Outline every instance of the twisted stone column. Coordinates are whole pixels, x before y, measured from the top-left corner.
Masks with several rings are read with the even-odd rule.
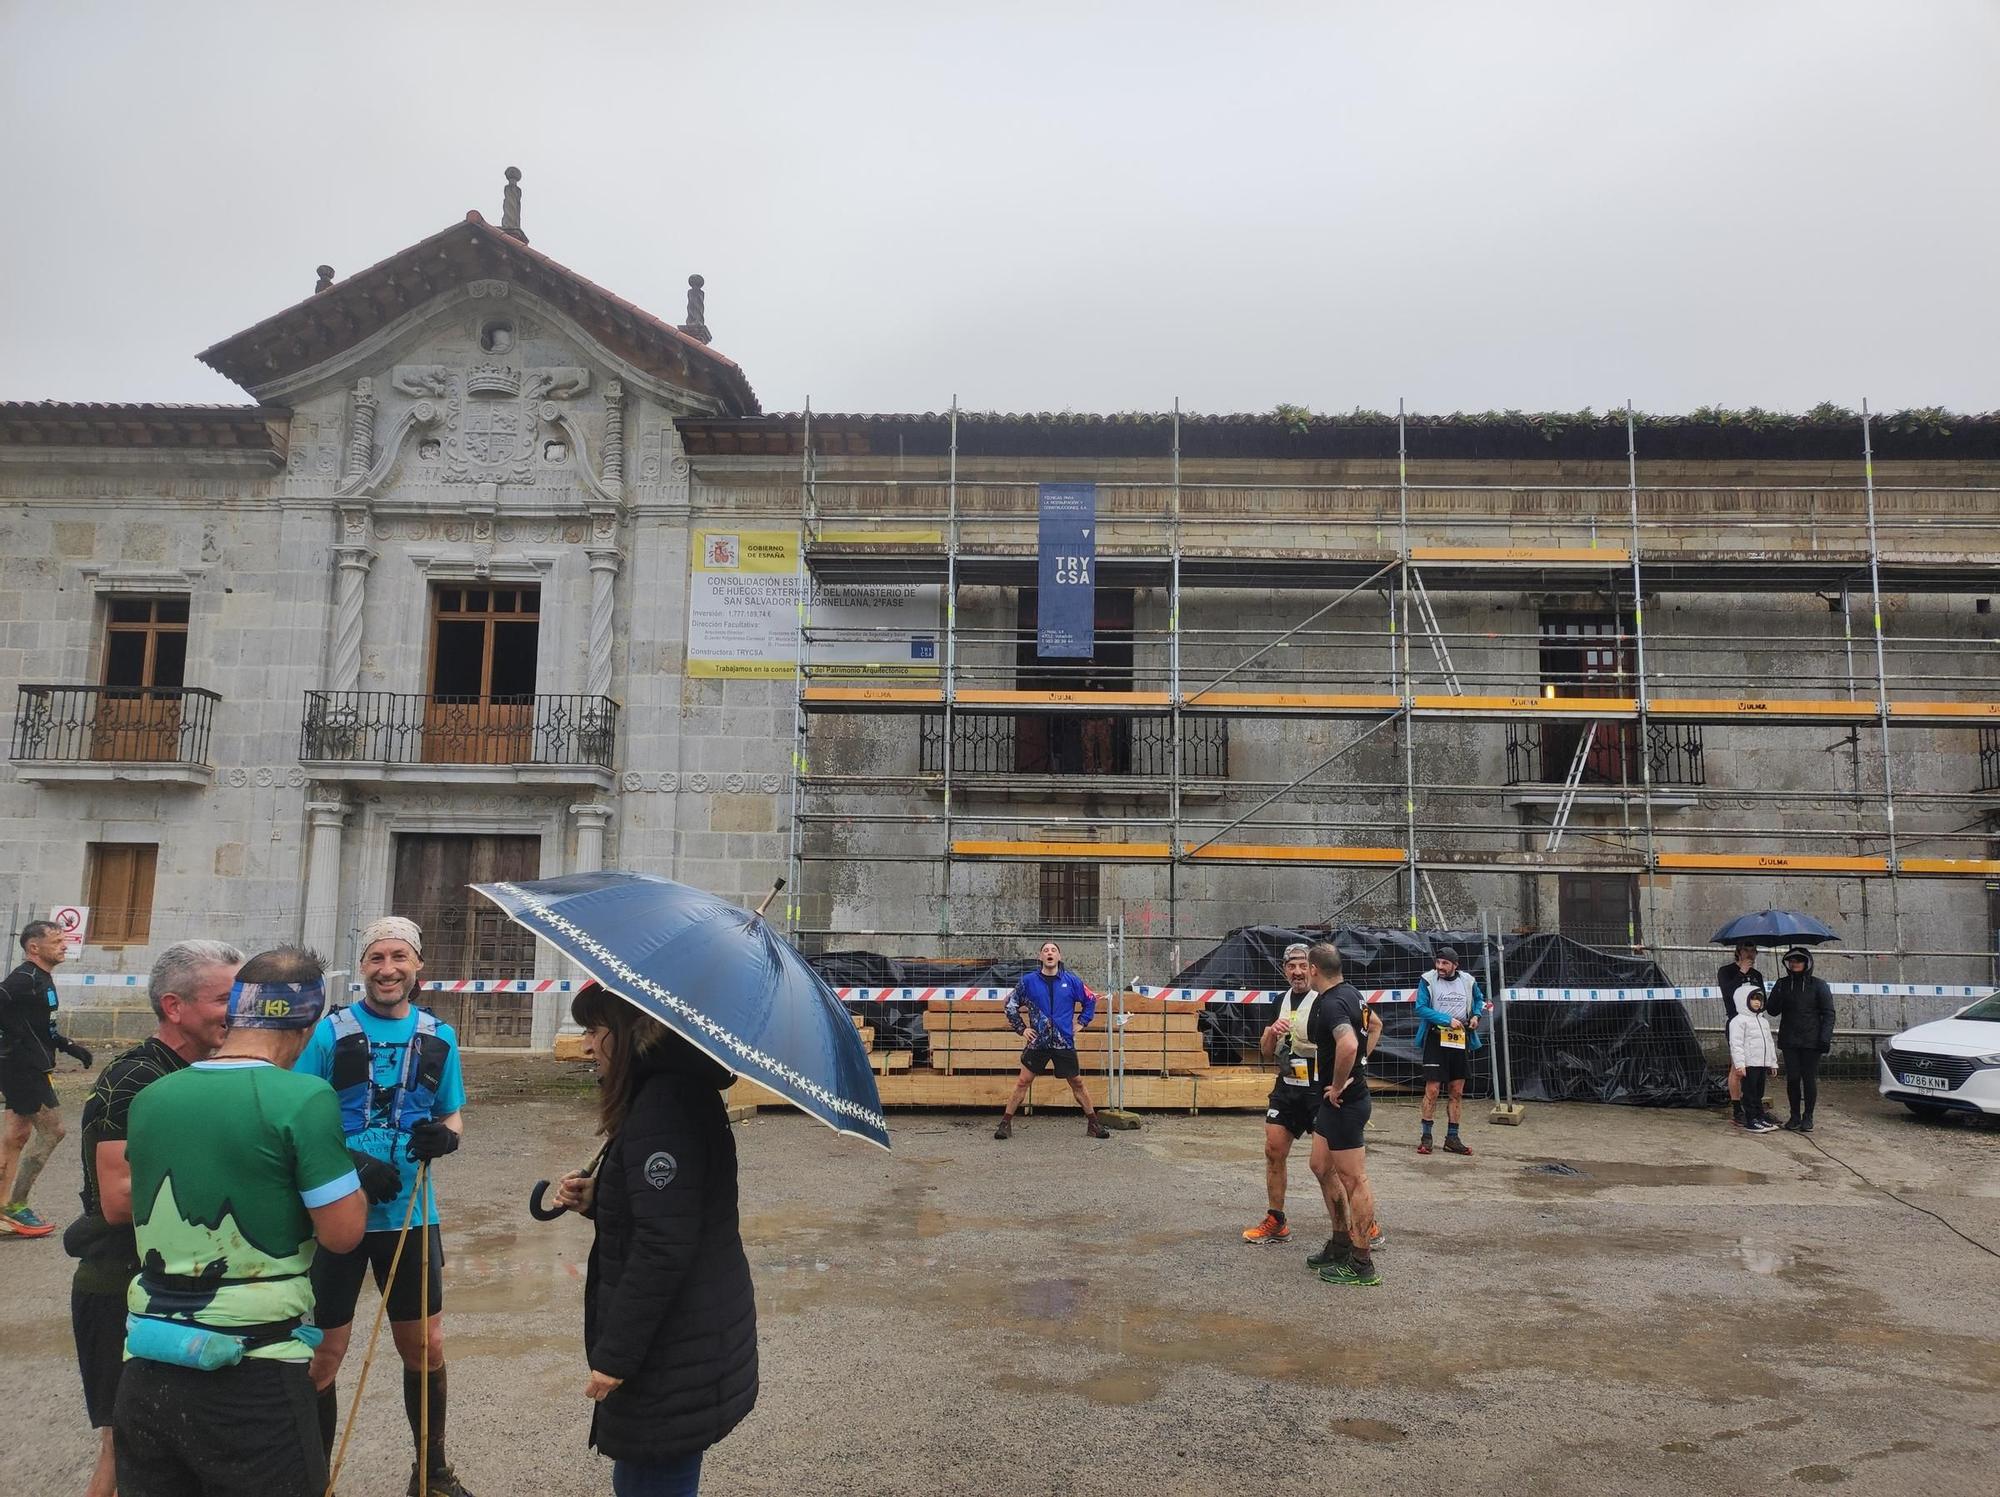
[[[606,423],[601,478],[606,487],[615,493],[621,489],[624,466],[623,387],[619,381],[611,381],[605,386],[606,408]]]
[[[622,564],[622,553],[617,547],[586,547],[592,578],[587,666],[585,693],[594,696],[610,696],[613,671],[613,643],[614,583]]]
[[[366,579],[377,554],[364,545],[345,544],[334,547],[338,568],[332,651],[327,686],[331,692],[351,692],[357,690],[361,665],[362,631]]]
[[[374,452],[374,433],[377,405],[373,392],[373,379],[364,377],[357,382],[353,399],[353,418],[347,455],[345,478],[351,480],[364,476],[372,465]]]

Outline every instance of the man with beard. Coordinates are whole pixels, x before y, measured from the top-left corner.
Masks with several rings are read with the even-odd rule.
[[[317,1026],[295,1069],[327,1079],[338,1098],[348,1147],[398,1168],[403,1186],[394,1198],[370,1204],[366,1234],[358,1247],[343,1254],[321,1253],[312,1264],[317,1324],[325,1334],[311,1365],[324,1445],[331,1451],[340,1413],[336,1377],[348,1348],[363,1277],[370,1275],[382,1290],[407,1212],[411,1231],[430,1234],[428,1283],[421,1269],[422,1253],[413,1241],[386,1292],[392,1336],[403,1363],[404,1408],[418,1450],[407,1491],[410,1497],[469,1497],[445,1455],[447,1387],[441,1312],[443,1253],[435,1189],[427,1187],[411,1214],[410,1201],[419,1164],[451,1154],[460,1144],[465,1093],[455,1032],[427,1011],[413,1007],[422,969],[422,933],[413,921],[389,915],[372,923],[361,933],[362,1002],[330,1012]],[[420,1443],[428,1403],[428,1449]]]

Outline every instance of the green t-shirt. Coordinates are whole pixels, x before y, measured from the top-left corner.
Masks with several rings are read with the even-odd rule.
[[[152,1083],[131,1104],[127,1145],[140,1271],[126,1299],[132,1313],[192,1321],[214,1330],[263,1325],[309,1314],[314,1302],[308,1272],[316,1247],[309,1209],[331,1203],[360,1188],[343,1138],[337,1099],[325,1081],[258,1062],[205,1061]],[[304,1343],[287,1339],[248,1354],[278,1360],[306,1360],[310,1354]]]

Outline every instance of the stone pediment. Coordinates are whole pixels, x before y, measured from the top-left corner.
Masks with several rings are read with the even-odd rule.
[[[364,370],[397,347],[407,347],[433,317],[471,303],[509,297],[519,313],[559,327],[579,345],[586,362],[613,369],[678,411],[725,416],[757,415],[759,403],[739,367],[700,339],[602,289],[541,252],[490,226],[476,211],[458,224],[326,289],[201,353],[201,360],[265,401],[290,401],[303,392]],[[514,369],[525,381],[528,370],[506,347],[486,350],[499,370]],[[497,372],[491,393],[504,395]]]

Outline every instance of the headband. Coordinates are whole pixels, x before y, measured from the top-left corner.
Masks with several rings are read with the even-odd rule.
[[[309,982],[237,982],[230,988],[229,1023],[231,1028],[293,1030],[312,1027],[326,1009],[326,988],[322,979]]]
[[[363,955],[375,943],[385,940],[400,940],[409,945],[421,959],[422,953],[422,931],[416,923],[406,918],[394,916],[384,916],[364,927],[360,933],[361,949]]]

